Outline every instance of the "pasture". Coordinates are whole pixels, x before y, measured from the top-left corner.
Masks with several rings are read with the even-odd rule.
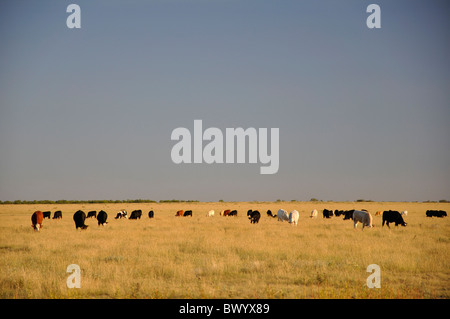
[[[0,298],[450,298],[450,218],[426,218],[426,209],[450,210],[450,203],[357,202],[231,202],[227,203],[185,203],[0,205]],[[323,208],[340,210],[367,209],[372,215],[375,228],[353,229],[353,222],[342,217],[322,218]],[[98,227],[96,219],[86,219],[88,230],[76,230],[72,216],[79,208],[86,213],[91,210],[105,210],[108,214],[108,226]],[[389,209],[401,211],[407,209],[406,227],[381,227],[382,219],[374,212]],[[37,210],[62,211],[63,218],[59,220],[45,219],[40,233],[32,231],[30,216]],[[267,216],[266,211],[270,208],[275,214],[281,207],[289,212],[295,209],[301,213],[297,227]],[[65,283],[69,275],[65,270],[70,263],[81,266],[81,288],[68,289]],[[375,263],[381,267],[381,289],[368,289],[366,267]],[[140,220],[113,219],[120,209],[128,210],[142,209],[143,215]],[[258,224],[251,224],[246,215],[247,209],[260,210],[261,218]],[[218,212],[225,209],[238,209],[238,217],[221,217]],[[175,217],[175,212],[180,209],[193,211],[193,217]],[[312,209],[320,210],[317,219],[308,218]],[[215,217],[205,217],[210,208],[215,210]],[[147,213],[152,209],[156,217],[149,219]]]

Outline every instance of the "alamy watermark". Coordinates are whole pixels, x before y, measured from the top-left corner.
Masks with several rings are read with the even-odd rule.
[[[68,4],[66,11],[68,13],[72,13],[67,17],[66,21],[66,24],[69,29],[80,29],[81,27],[81,9],[79,5],[77,4],[70,4],[69,6]]]
[[[67,266],[66,272],[71,273],[66,280],[66,284],[68,288],[81,288],[81,269],[79,265],[75,264],[71,264]],[[366,270],[367,272],[371,273],[367,278],[366,283],[368,288],[381,288],[381,269],[379,265],[375,264],[369,264]]]
[[[71,4],[67,6],[66,12],[71,14],[66,18],[66,24],[69,29],[81,29],[81,7],[77,4]],[[366,12],[371,14],[366,18],[366,24],[369,29],[377,29],[381,28],[381,7],[377,4],[369,4],[366,9]]]
[[[66,281],[66,284],[68,288],[81,288],[81,269],[79,265],[75,264],[70,264],[69,266],[68,264],[66,271],[68,273],[72,273],[68,277]]]
[[[366,271],[372,274],[367,277],[366,283],[368,288],[381,288],[381,270],[379,265],[375,264],[371,264],[367,267]]]
[[[246,153],[248,153],[248,163],[255,163],[268,164],[260,167],[260,174],[274,174],[278,172],[279,166],[279,128],[270,128],[270,143],[269,145],[268,128],[259,128],[258,130],[252,127],[246,129],[240,128],[226,128],[224,135],[221,129],[214,127],[210,127],[203,131],[203,125],[202,120],[194,120],[193,137],[189,129],[182,127],[177,128],[172,131],[171,140],[179,141],[173,147],[171,151],[171,158],[173,162],[177,164],[186,163],[203,163],[211,164],[216,163],[220,164],[225,163],[235,163],[246,163]],[[204,141],[209,141],[206,145],[202,145]]]

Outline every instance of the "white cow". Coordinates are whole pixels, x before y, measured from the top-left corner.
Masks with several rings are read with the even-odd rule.
[[[207,215],[205,216],[210,217],[214,216],[215,211],[214,210],[210,210],[207,214]]]
[[[284,209],[279,209],[277,213],[277,215],[278,219],[276,220],[283,222],[284,220],[289,221],[289,217],[287,211],[283,210]]]
[[[404,210],[406,211],[402,211],[401,214],[403,216],[407,216],[408,212],[409,211]]]
[[[297,226],[299,217],[299,212],[296,210],[292,210],[294,211],[290,212],[289,217],[289,222],[292,226],[293,225]]]
[[[356,230],[358,222],[361,222],[362,224],[362,228],[363,230],[365,226],[369,227],[373,227],[372,222],[372,217],[369,212],[365,211],[362,211],[354,210],[353,215],[354,227]]]
[[[311,212],[310,217],[311,218],[317,218],[318,214],[318,211],[315,209]]]

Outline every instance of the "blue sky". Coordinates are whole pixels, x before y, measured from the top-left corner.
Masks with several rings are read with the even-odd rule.
[[[349,1],[201,0],[137,1],[2,1],[0,12],[0,200],[67,199],[126,199],[130,198],[220,200],[308,200],[313,197],[325,200],[429,200],[450,199],[450,64],[450,39],[449,4],[445,1]],[[276,175],[259,175],[260,164],[174,164],[171,159],[171,132],[179,126],[193,130],[194,119],[203,119],[203,127],[280,128],[280,168]],[[381,6],[381,29],[371,30],[366,27],[366,8],[372,2]],[[71,2],[81,6],[81,29],[68,29],[66,8]]]

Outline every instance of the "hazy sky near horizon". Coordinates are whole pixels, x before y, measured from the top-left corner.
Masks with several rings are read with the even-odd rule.
[[[352,200],[360,199],[404,201],[450,199],[450,5],[448,1],[403,0],[391,1],[332,0],[280,1],[273,0],[37,1],[7,1],[0,3],[0,200],[77,199],[192,199],[204,201],[225,201],[293,199]],[[280,128],[279,172],[273,175],[259,175],[260,164],[174,164],[171,159],[171,132],[178,127],[185,127],[193,132],[194,119],[202,119],[205,128]],[[81,29],[68,29],[66,8],[71,2],[81,6]],[[366,8],[372,2],[381,6],[381,29],[368,29]]]

